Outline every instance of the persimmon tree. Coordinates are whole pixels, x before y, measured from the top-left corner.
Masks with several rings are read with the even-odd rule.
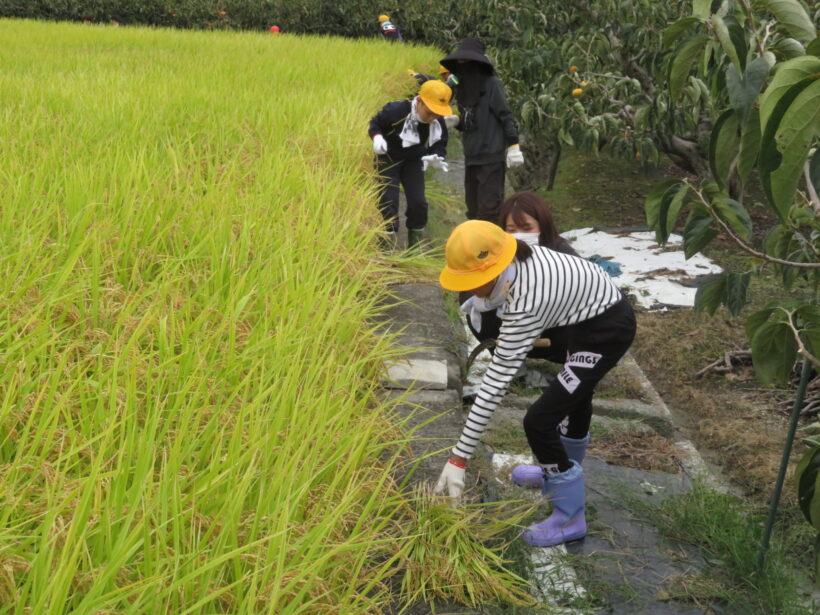
[[[646,218],[662,244],[685,215],[684,248],[687,257],[703,250],[721,234],[747,257],[745,268],[715,276],[698,288],[695,309],[712,314],[722,305],[737,316],[746,303],[750,277],[772,267],[783,286],[780,297],[746,318],[746,331],[757,376],[764,382],[787,382],[797,360],[803,360],[802,372],[763,536],[759,564],[763,565],[808,379],[820,365],[820,308],[816,302],[820,277],[820,224],[817,217],[820,212],[820,155],[817,148],[820,133],[820,46],[815,21],[798,0],[693,0],[692,13],[669,26],[664,33],[664,46],[670,49],[666,87],[671,100],[678,100],[686,87],[704,88],[711,127],[708,140],[708,171],[698,181],[667,181],[656,185],[645,201]],[[820,464],[820,448],[813,448],[800,462],[797,473],[799,502],[806,517],[820,533]],[[755,233],[747,202],[747,186],[757,175],[775,224]],[[800,280],[808,285],[803,300],[794,300],[786,293]]]
[[[746,269],[714,277],[699,288],[695,308],[712,314],[721,304],[737,315],[746,303],[750,276],[768,267],[776,269],[785,290],[791,288],[797,280],[809,280],[812,297],[805,301],[776,301],[746,320],[756,370],[763,381],[786,381],[798,356],[820,367],[820,312],[815,303],[820,275],[820,234],[818,190],[820,183],[820,158],[816,152],[820,129],[820,46],[811,17],[797,0],[768,0],[753,6],[745,0],[712,3],[695,0],[692,14],[670,25],[664,34],[667,43],[676,45],[668,60],[668,89],[672,99],[677,99],[684,85],[696,82],[708,85],[712,128],[709,135],[709,172],[699,181],[671,180],[658,184],[646,199],[646,218],[662,243],[686,213],[683,237],[687,257],[706,248],[719,234],[729,238],[739,250],[748,255]],[[756,172],[776,222],[757,243],[746,201],[749,181]]]

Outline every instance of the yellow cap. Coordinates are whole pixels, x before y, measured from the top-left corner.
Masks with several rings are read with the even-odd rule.
[[[383,14],[378,17],[379,24],[390,20],[389,16],[385,14]]]
[[[454,114],[449,104],[452,94],[451,88],[443,82],[435,79],[429,79],[421,85],[419,92],[419,96],[428,108],[435,113],[442,116],[450,115]]]
[[[457,226],[452,232],[446,244],[445,251],[446,266],[442,270],[439,278],[441,286],[447,290],[464,291],[476,289],[488,283],[502,273],[515,257],[517,242],[515,238],[495,224],[481,220],[470,220]]]

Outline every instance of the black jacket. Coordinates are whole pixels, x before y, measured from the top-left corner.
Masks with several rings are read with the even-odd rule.
[[[400,135],[405,121],[410,113],[412,104],[409,99],[387,103],[370,121],[368,133],[371,139],[377,134],[381,134],[387,142],[388,146],[387,155],[394,160],[402,160],[422,157],[426,155],[435,154],[445,157],[448,138],[447,126],[441,118],[437,120],[442,128],[441,138],[429,149],[426,144],[429,136],[429,124],[419,123],[420,144],[407,147],[402,147]]]
[[[478,104],[475,108],[475,129],[463,131],[464,163],[469,166],[499,163],[505,161],[506,148],[519,142],[515,120],[508,106],[501,81],[495,76],[488,75],[484,79]],[[465,125],[464,109],[459,106],[462,117],[461,126]]]

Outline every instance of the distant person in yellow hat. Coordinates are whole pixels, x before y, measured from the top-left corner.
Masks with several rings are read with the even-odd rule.
[[[448,137],[447,125],[443,118],[453,114],[449,104],[452,94],[451,89],[441,81],[433,79],[424,82],[419,89],[418,95],[411,100],[399,100],[388,103],[370,120],[368,134],[372,140],[380,182],[379,207],[387,227],[385,243],[387,247],[395,245],[399,226],[399,185],[404,189],[407,205],[406,215],[407,239],[408,248],[414,248],[422,240],[428,217],[428,204],[425,197],[424,172],[428,166],[448,171],[445,160]]]
[[[522,537],[529,545],[544,547],[580,539],[586,536],[584,474],[582,466],[592,413],[592,398],[597,383],[611,370],[630,347],[636,331],[635,315],[628,300],[601,267],[587,260],[520,240],[490,221],[469,220],[454,228],[445,247],[446,265],[440,273],[440,286],[453,291],[468,291],[472,296],[472,307],[482,312],[494,310],[501,320],[494,353],[458,441],[434,489],[458,500],[464,488],[466,467],[492,417],[536,340],[547,330],[563,328],[566,353],[563,369],[528,409],[522,422],[536,464],[515,467],[510,478],[519,485],[538,487],[554,507],[549,518],[526,529]],[[567,416],[570,420],[566,436],[557,428]]]
[[[451,72],[448,68],[442,65],[439,65],[439,74],[442,80],[455,91],[455,89],[458,85],[459,81],[456,75]]]
[[[379,29],[382,37],[387,40],[394,42],[403,40],[400,32],[397,26],[391,21],[389,15],[383,14],[378,17]]]

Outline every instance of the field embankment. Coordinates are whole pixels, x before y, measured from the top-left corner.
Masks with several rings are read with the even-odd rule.
[[[374,390],[384,357],[393,352],[369,325],[390,273],[373,258],[375,213],[365,121],[391,96],[384,84],[399,83],[411,57],[420,69],[435,66],[436,50],[380,43],[239,33],[209,33],[0,21],[0,287],[4,299],[0,307],[0,613],[245,613],[362,612],[378,602],[397,550],[406,506],[390,481],[396,445]]]

